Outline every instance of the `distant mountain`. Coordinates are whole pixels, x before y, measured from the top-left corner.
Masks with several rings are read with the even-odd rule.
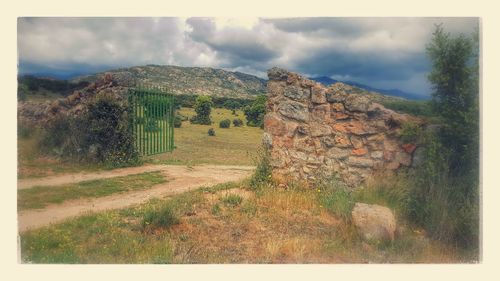
[[[324,76],[318,77],[311,77],[310,79],[321,83],[327,85],[333,84],[337,82],[341,82],[346,84],[360,88],[368,91],[375,92],[390,96],[403,98],[411,100],[424,100],[428,99],[427,97],[413,93],[406,92],[398,89],[380,89],[359,83],[350,81],[340,81]]]
[[[257,95],[266,93],[266,80],[247,74],[205,67],[184,67],[165,65],[146,65],[105,71],[113,74],[113,78],[123,85],[144,84],[164,87],[174,94],[185,94],[208,95],[219,97],[246,98],[252,98]],[[97,74],[82,76],[75,78],[69,81],[76,83],[84,81],[89,82],[95,81],[99,75],[104,73],[97,73]]]

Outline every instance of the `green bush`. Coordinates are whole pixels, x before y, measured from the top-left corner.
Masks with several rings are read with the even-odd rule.
[[[233,118],[233,123],[234,127],[241,127],[243,125],[243,121],[241,119],[237,118],[235,118],[234,120]]]
[[[253,127],[259,127],[263,128],[263,122],[266,111],[266,106],[267,98],[265,95],[261,95],[256,98],[256,100],[250,106],[246,106],[244,109],[244,113],[246,117],[247,121],[247,125]]]
[[[32,136],[35,130],[35,128],[23,122],[18,121],[17,126],[17,132],[18,138],[28,138]]]
[[[178,115],[175,115],[174,122],[174,127],[176,128],[180,128],[182,125],[182,117]]]
[[[141,222],[142,229],[146,231],[152,229],[163,228],[165,229],[171,227],[172,225],[179,224],[180,220],[173,207],[167,204],[160,207],[150,209],[146,211],[143,215]]]
[[[422,135],[422,131],[420,126],[417,124],[413,122],[406,122],[401,125],[401,130],[399,134],[399,135],[401,139],[404,143],[414,143],[418,142],[418,138]]]
[[[425,161],[413,174],[409,191],[407,213],[408,218],[417,225],[425,228],[431,237],[464,248],[478,249],[479,237],[479,189],[470,187],[467,173],[461,176],[453,175],[449,169],[449,160],[450,154],[435,136],[427,136],[425,144]]]
[[[215,130],[212,128],[211,127],[208,131],[208,135],[211,136],[215,136]]]
[[[231,121],[229,119],[225,119],[221,121],[220,120],[219,127],[222,128],[229,128],[231,123]]]
[[[195,108],[196,115],[191,118],[191,123],[196,124],[209,125],[212,123],[210,118],[211,108],[214,105],[210,96],[198,96],[194,105],[194,110]]]
[[[264,148],[261,148],[258,153],[257,167],[254,173],[250,179],[250,183],[249,184],[251,188],[255,189],[259,189],[271,183],[272,169],[270,162],[270,154],[268,150]]]
[[[77,158],[84,161],[91,162],[104,163],[114,167],[139,163],[139,156],[134,146],[132,133],[129,129],[129,124],[127,106],[111,95],[101,94],[93,100],[89,102],[85,112],[79,115],[61,116],[51,121],[45,129],[41,144],[43,149],[48,153],[52,153],[65,158]]]

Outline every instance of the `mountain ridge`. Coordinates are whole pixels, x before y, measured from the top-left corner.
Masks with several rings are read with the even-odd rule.
[[[247,98],[253,98],[258,95],[266,93],[266,86],[267,80],[248,74],[207,67],[186,67],[167,65],[156,65],[150,64],[150,65],[121,68],[111,70],[90,75],[79,76],[69,81],[77,83],[82,81],[93,82],[101,75],[105,73],[111,73],[113,77],[118,83],[123,85],[140,84],[165,87],[171,92],[178,95],[182,94],[209,95],[217,97]]]
[[[413,93],[408,92],[398,89],[381,89],[360,83],[351,81],[342,81],[338,80],[325,76],[319,76],[317,77],[309,77],[309,79],[322,83],[326,86],[339,82],[353,86],[372,92],[393,97],[397,97],[412,100],[426,100],[430,98],[424,96]]]

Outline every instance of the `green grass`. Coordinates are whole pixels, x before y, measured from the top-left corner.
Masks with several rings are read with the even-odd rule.
[[[161,228],[168,228],[171,226],[179,223],[179,219],[178,215],[170,204],[166,204],[156,208],[152,208],[146,212],[143,216],[141,223],[142,227],[145,231],[150,231],[154,229]]]
[[[200,125],[192,124],[188,121],[182,122],[182,127],[174,129],[174,141],[175,147],[174,151],[146,157],[145,162],[156,164],[169,164],[186,165],[207,164],[230,165],[254,165],[263,132],[260,128],[246,126],[236,127],[232,126],[228,129],[221,129],[217,127],[221,120],[239,118],[245,122],[245,117],[242,111],[236,110],[237,115],[233,115],[230,110],[219,108],[214,108],[211,114],[213,125]],[[86,171],[109,170],[113,168],[104,165],[90,164],[62,160],[54,157],[47,157],[40,153],[38,143],[40,136],[40,132],[34,132],[25,138],[18,138],[18,179],[33,178]],[[190,108],[182,108],[178,111],[183,115],[190,117],[196,113]],[[208,136],[207,131],[212,127],[216,130],[216,136],[212,137]]]
[[[157,163],[186,165],[207,164],[232,165],[255,165],[255,160],[261,141],[263,130],[259,128],[246,126],[236,127],[232,126],[227,129],[221,129],[217,127],[221,120],[239,118],[246,122],[243,112],[239,110],[236,111],[237,115],[233,115],[230,110],[219,108],[213,108],[211,113],[212,125],[204,125],[192,124],[188,121],[182,122],[182,127],[174,129],[174,143],[176,147],[173,152],[160,154],[147,158],[146,162]],[[180,108],[179,113],[188,117],[195,115],[194,109],[188,108]],[[215,136],[208,136],[208,128],[214,128],[216,133]]]
[[[222,201],[225,205],[233,207],[240,205],[243,200],[243,199],[241,196],[233,194],[229,194],[221,198],[221,203]]]
[[[235,188],[246,188],[247,183],[228,183],[209,188],[205,188],[173,196],[167,199],[156,199],[135,207],[89,215],[69,220],[63,223],[21,233],[21,257],[24,262],[41,263],[291,263],[350,263],[383,262],[446,262],[469,261],[466,256],[437,242],[425,239],[409,228],[393,242],[368,244],[362,242],[351,224],[340,220],[319,203],[317,190],[292,189],[288,190],[267,189],[259,196],[251,196],[233,207],[224,207],[227,196],[223,190]],[[154,227],[144,228],[145,217]],[[162,217],[168,217],[161,223]],[[152,223],[156,218],[158,224]]]
[[[157,184],[166,182],[166,179],[162,176],[160,172],[149,172],[140,174],[114,178],[79,182],[79,183],[56,186],[38,186],[31,188],[18,190],[18,209],[21,210],[27,209],[42,208],[50,204],[62,203],[67,200],[83,198],[92,198],[106,196],[115,193],[149,188]]]

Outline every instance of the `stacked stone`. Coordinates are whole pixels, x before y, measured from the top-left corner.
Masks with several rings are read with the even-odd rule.
[[[321,177],[337,176],[350,186],[357,186],[375,171],[382,170],[395,170],[402,166],[410,166],[412,162],[412,154],[416,148],[416,144],[404,144],[399,140],[398,132],[402,123],[407,122],[421,123],[420,119],[404,114],[400,114],[385,108],[379,104],[371,102],[367,96],[355,93],[351,87],[342,83],[336,83],[327,88],[321,84],[280,68],[273,68],[268,71],[268,97],[267,112],[264,122],[265,131],[263,141],[270,151],[273,176],[276,180],[285,182],[291,179],[309,183]]]

